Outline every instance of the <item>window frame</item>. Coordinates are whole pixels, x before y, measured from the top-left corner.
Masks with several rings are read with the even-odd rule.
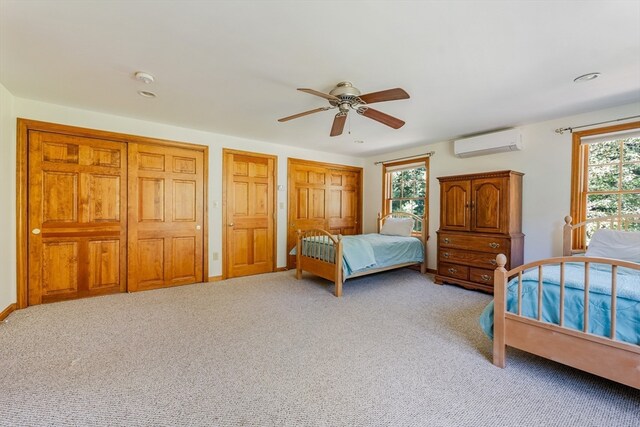
[[[426,156],[422,157],[417,157],[406,160],[388,162],[382,163],[382,210],[383,216],[392,213],[391,208],[391,202],[392,198],[388,197],[391,195],[391,186],[390,171],[387,170],[391,168],[396,168],[400,166],[418,163],[423,163],[426,170],[425,179],[424,213],[424,218],[428,218],[429,212],[429,205],[428,201],[429,197],[429,187],[430,167],[429,162],[430,156]]]
[[[573,224],[578,224],[587,220],[587,205],[588,169],[589,165],[588,158],[588,144],[582,144],[582,138],[596,135],[612,133],[636,129],[640,129],[640,121],[622,124],[581,131],[573,132],[572,137],[571,185],[571,197],[570,214]],[[578,250],[586,250],[586,230],[584,226],[573,230],[573,249]]]

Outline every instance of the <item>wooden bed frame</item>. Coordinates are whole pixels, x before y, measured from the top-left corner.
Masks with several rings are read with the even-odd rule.
[[[564,327],[562,322],[564,310],[564,263],[598,263],[611,265],[614,273],[620,266],[640,271],[640,264],[607,258],[599,258],[580,256],[570,256],[573,251],[571,243],[572,231],[589,223],[598,222],[598,227],[603,223],[617,224],[617,229],[625,229],[624,224],[640,222],[640,215],[626,215],[622,217],[592,219],[576,225],[571,225],[571,217],[565,217],[563,250],[565,256],[537,261],[506,271],[506,258],[502,253],[496,257],[498,267],[495,271],[493,364],[504,369],[506,363],[505,346],[517,348],[603,377],[635,388],[640,390],[640,346],[615,340],[616,316],[616,275],[612,274],[611,331],[609,338],[581,331]],[[506,312],[506,295],[508,278],[517,275],[521,289],[523,271],[538,267],[540,278],[543,265],[561,264],[560,303],[560,325],[542,321],[540,311],[537,319],[521,316],[521,295],[518,296],[518,314]],[[587,266],[585,270],[585,307],[588,307],[589,270]],[[589,309],[584,311],[584,325],[589,325]],[[538,284],[538,306],[540,306],[542,279]]]
[[[340,235],[335,236],[325,230],[317,229],[297,230],[296,257],[296,278],[301,279],[303,270],[334,282],[335,288],[334,295],[339,298],[342,294],[342,285],[344,281],[344,275],[342,261],[343,247]],[[395,212],[384,215],[378,214],[377,225],[377,232],[379,233],[384,222],[389,218],[413,218],[421,227],[421,232],[412,234],[423,242],[424,249],[424,258],[420,265],[420,270],[423,275],[426,271],[427,259],[428,222],[426,217],[421,218],[413,214],[400,212]],[[321,238],[328,242],[331,241],[335,249],[331,255],[328,251],[330,245],[325,245],[324,252],[315,253],[311,256],[303,256],[303,246],[306,238]],[[386,267],[369,269],[365,271],[352,274],[350,278],[361,276],[417,264],[415,263],[404,263]],[[330,262],[325,260],[331,258]]]

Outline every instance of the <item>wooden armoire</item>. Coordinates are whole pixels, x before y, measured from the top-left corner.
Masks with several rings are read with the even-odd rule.
[[[493,292],[493,275],[496,264],[496,256],[501,253],[505,254],[508,260],[506,268],[510,269],[523,264],[524,236],[521,230],[522,222],[522,173],[509,170],[442,177],[437,178],[440,182],[440,227],[438,231],[438,265],[435,282],[439,284],[446,283],[456,284],[471,289]]]

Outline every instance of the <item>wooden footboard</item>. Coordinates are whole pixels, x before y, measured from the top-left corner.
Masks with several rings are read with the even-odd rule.
[[[640,264],[605,258],[577,257],[561,257],[542,260],[531,263],[506,271],[506,257],[500,253],[496,259],[498,266],[494,275],[494,331],[493,362],[496,366],[505,367],[506,361],[505,351],[507,346],[513,347],[595,374],[626,385],[640,389],[640,346],[623,342],[616,339],[616,303],[617,295],[616,286],[617,268],[622,267],[640,270]],[[611,325],[609,338],[588,333],[589,319],[589,263],[607,264],[612,267],[611,298]],[[563,326],[564,300],[564,265],[568,262],[585,264],[584,300],[583,331],[567,328]],[[542,270],[544,266],[553,264],[560,265],[560,324],[547,323],[542,320]],[[522,273],[533,268],[539,268],[538,299],[538,314],[537,319],[522,316]],[[508,277],[518,276],[518,304],[517,313],[507,312],[506,307]]]
[[[337,298],[342,295],[343,272],[342,265],[342,253],[343,249],[341,240],[341,236],[335,236],[321,229],[313,229],[309,230],[297,230],[296,259],[296,278],[301,279],[303,270],[324,278],[335,283],[335,289],[334,293]]]

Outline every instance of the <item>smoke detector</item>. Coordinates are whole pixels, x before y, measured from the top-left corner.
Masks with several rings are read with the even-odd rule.
[[[139,71],[134,74],[134,77],[138,80],[147,84],[153,83],[155,79],[154,76],[148,73]]]

